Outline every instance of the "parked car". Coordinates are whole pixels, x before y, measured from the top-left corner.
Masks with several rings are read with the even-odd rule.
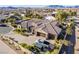
[[[54,45],[49,43],[48,41],[39,39],[38,41],[37,39],[34,45],[43,51],[51,50],[54,49]]]

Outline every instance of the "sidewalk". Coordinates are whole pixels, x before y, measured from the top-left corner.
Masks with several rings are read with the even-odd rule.
[[[17,54],[15,51],[10,48],[10,47],[0,40],[0,54]]]
[[[79,39],[76,40],[75,50],[75,54],[79,54]]]

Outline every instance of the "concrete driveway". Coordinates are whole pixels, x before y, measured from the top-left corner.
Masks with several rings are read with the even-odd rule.
[[[33,45],[33,44],[35,41],[40,39],[45,40],[45,38],[43,37],[32,35],[34,36],[25,36],[12,32],[11,33],[5,34],[3,35],[9,37],[14,38],[14,40],[19,42],[20,43],[27,43],[29,45]]]

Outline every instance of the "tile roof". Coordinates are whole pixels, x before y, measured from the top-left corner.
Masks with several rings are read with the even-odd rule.
[[[51,23],[58,35],[61,31],[61,27],[60,29],[57,25],[57,22],[53,22]]]
[[[44,23],[42,20],[42,25],[41,23],[40,28],[43,28],[40,30],[46,31],[44,32],[49,33],[57,35],[61,32],[61,30],[57,25],[56,27],[57,22],[55,21],[56,22],[52,22],[46,21],[44,19]],[[37,26],[38,28],[40,27],[38,26]]]
[[[56,25],[57,23],[57,21],[53,21],[51,22],[47,20],[43,20],[37,21],[30,20],[28,21],[24,21],[22,24],[23,27],[26,26],[26,25],[28,22],[28,26],[33,26],[33,22],[34,23],[37,25],[35,29],[36,30],[41,31],[43,32],[44,30],[44,32],[53,34],[58,35],[61,31],[61,29]],[[40,29],[41,30],[39,30],[39,29]]]
[[[6,19],[6,16],[4,15],[0,15],[0,20]]]

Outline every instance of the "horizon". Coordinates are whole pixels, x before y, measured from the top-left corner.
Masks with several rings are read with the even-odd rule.
[[[0,5],[0,7],[42,7],[53,6],[57,6],[55,5]],[[56,5],[59,6],[71,6],[71,7],[75,6],[79,6],[79,5]]]

